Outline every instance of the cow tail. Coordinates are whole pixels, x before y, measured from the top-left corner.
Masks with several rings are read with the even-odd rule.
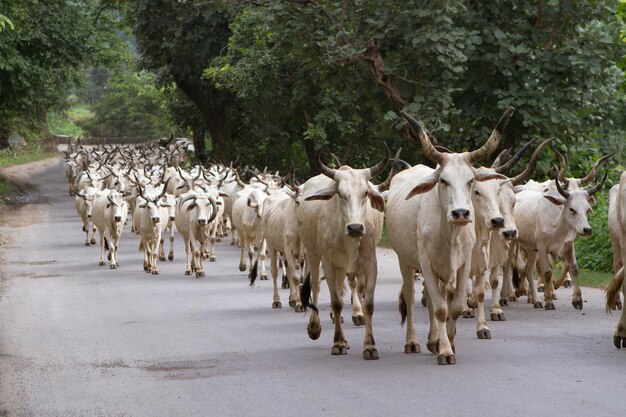
[[[515,266],[513,266],[512,275],[512,282],[515,289],[519,289],[521,283],[519,271],[517,267]]]
[[[251,269],[249,275],[248,273],[248,277],[250,281],[250,286],[252,286],[256,280],[258,275],[258,254],[257,257],[254,262],[253,266]]]
[[[606,312],[610,314],[612,309],[613,311],[616,307],[616,302],[620,288],[623,284],[624,278],[624,267],[622,267],[616,274],[606,289]]]
[[[401,289],[399,296],[399,310],[401,318],[401,326],[403,326],[406,320],[407,316],[407,305],[404,299],[402,290]]]
[[[309,307],[314,311],[318,312],[318,308],[311,302],[311,274],[309,273],[306,278],[301,288],[300,293],[302,303],[305,307]]]

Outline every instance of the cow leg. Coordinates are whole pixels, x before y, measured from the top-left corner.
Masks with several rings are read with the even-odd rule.
[[[526,254],[527,258],[525,269],[525,275],[528,282],[529,289],[528,290],[528,302],[533,304],[534,308],[543,308],[543,305],[539,299],[537,293],[533,276],[537,258],[537,252],[533,250],[529,250]]]
[[[363,269],[359,274],[358,279],[358,293],[364,292],[363,303],[363,309],[365,316],[365,332],[363,350],[363,358],[367,360],[374,360],[379,359],[379,355],[375,345],[375,340],[373,334],[374,297],[377,278],[377,261],[375,255],[360,263],[365,265]]]
[[[239,243],[241,243],[240,261],[239,265],[239,269],[241,272],[245,272],[247,268],[247,265],[244,258],[245,245],[245,241],[243,238],[242,234],[239,230],[238,232],[239,238]]]
[[[615,347],[619,349],[622,348],[626,349],[626,309],[623,309],[620,319],[617,326],[616,331],[614,334],[614,343]],[[622,292],[626,301],[626,278],[622,284]],[[619,291],[615,294],[617,294],[617,298],[619,298]],[[624,250],[621,252],[626,252]]]
[[[352,320],[354,325],[360,326],[365,324],[365,320],[362,307],[362,299],[361,292],[357,290],[358,282],[358,277],[354,274],[348,274],[348,282],[351,290],[352,310]]]
[[[490,270],[486,270],[481,274],[476,275],[476,284],[474,290],[474,294],[478,303],[477,310],[478,308],[477,329],[477,337],[480,339],[491,339],[490,329],[488,327],[486,320],[484,304],[485,292],[485,281]]]
[[[320,258],[313,258],[310,254],[307,258],[307,266],[310,275],[309,280],[312,302],[313,306],[318,306],[318,299],[320,287],[319,271],[320,265]],[[307,333],[312,340],[316,340],[320,337],[322,329],[318,309],[315,307],[312,312],[307,327]],[[308,303],[308,299],[303,300]]]
[[[90,246],[91,244],[89,237],[89,220],[87,219],[86,218],[83,222],[83,231],[85,231],[86,235],[85,246]]]
[[[96,228],[95,223],[94,225],[92,221],[92,236],[90,240],[90,244],[96,244]]]
[[[475,318],[474,308],[470,307],[470,298],[474,298],[472,301],[472,306],[476,306],[475,299],[473,292],[476,285],[473,280],[470,279],[471,285],[470,287],[469,282],[466,289],[466,295],[463,300],[463,314],[462,312],[464,318]]]
[[[405,320],[407,324],[406,337],[406,341],[404,349],[404,353],[417,353],[421,352],[421,348],[417,336],[413,320],[414,305],[415,299],[414,280],[415,268],[409,265],[404,263],[399,259],[400,268],[403,280],[403,282],[399,296],[399,308],[401,316],[401,321],[404,325]]]
[[[555,290],[559,288],[565,284],[565,285],[566,289],[568,285],[564,283],[569,279],[570,266],[568,262],[564,262],[563,267],[563,269],[560,276],[558,280],[553,279],[553,283]]]
[[[164,237],[162,236],[161,235],[160,244],[159,254],[158,257],[159,261],[164,261],[166,260],[165,253]]]
[[[261,267],[260,279],[263,280],[267,280],[267,274],[266,267],[265,263],[266,259],[267,244],[265,239],[263,239],[262,242],[260,249],[259,258],[260,263]]]
[[[499,273],[500,265],[493,267],[490,271],[490,280],[492,295],[491,307],[490,312],[490,317],[492,321],[505,321],[506,319],[504,314],[501,308],[498,298],[499,287],[500,283],[499,278]]]
[[[466,262],[458,271],[456,275],[456,287],[453,292],[450,292],[449,286],[446,286],[446,296],[448,300],[448,316],[446,322],[446,336],[449,341],[453,354],[451,357],[445,356],[445,363],[440,351],[438,358],[438,364],[456,364],[456,360],[454,356],[455,348],[454,341],[456,333],[456,322],[459,316],[462,312],[463,304],[463,299],[469,277],[470,269],[470,263]],[[441,346],[441,333],[440,335],[440,348]],[[484,295],[484,288],[483,290],[483,297]]]
[[[544,281],[544,290],[545,310],[555,310],[553,299],[552,282],[552,270],[548,253],[546,248],[538,246],[538,257],[541,268],[543,273]]]
[[[295,308],[295,312],[304,312],[304,310],[300,296],[299,288],[301,276],[300,271],[301,273],[300,265],[292,251],[287,248],[285,255],[285,260],[284,264],[286,267],[288,277],[290,281],[290,289],[289,304]]]
[[[331,307],[335,318],[334,322],[335,328],[333,340],[333,346],[331,351],[331,355],[343,355],[347,354],[348,345],[343,333],[341,320],[339,319],[342,315],[343,303],[343,299],[341,294],[344,284],[345,274],[345,270],[339,268],[335,268],[329,260],[325,259],[323,263],[324,267],[324,271],[330,294],[331,302]]]
[[[216,238],[217,228],[217,224],[214,223],[211,228],[210,242],[209,261],[210,262],[214,262],[216,261],[215,248]]]
[[[572,304],[575,309],[583,310],[583,302],[581,290],[579,284],[579,270],[576,259],[574,246],[572,241],[572,243],[566,243],[564,246],[564,250],[563,254],[564,260],[564,264],[569,265],[570,272],[573,279],[573,285]]]
[[[170,239],[169,237],[170,245],[170,249],[168,255],[168,259],[169,261],[173,261],[174,259],[174,233],[175,235],[174,229],[174,225],[171,225],[170,228]]]
[[[184,274],[187,275],[191,275],[192,269],[193,253],[193,247],[190,238],[186,237],[183,237],[185,247],[186,257],[186,268]]]
[[[103,266],[105,265],[104,256],[104,233],[102,232],[99,233],[100,237],[100,255],[99,266]]]
[[[270,257],[270,267],[272,276],[273,284],[273,299],[272,308],[282,308],[282,305],[280,301],[280,297],[278,289],[278,276],[277,255],[277,251],[273,249],[269,249]]]
[[[111,239],[113,243],[110,246],[111,261],[110,268],[112,269],[116,269],[119,265],[117,256],[117,252],[121,235],[118,234],[115,238]]]
[[[157,275],[159,274],[157,264],[158,253],[159,251],[161,238],[161,234],[159,233],[158,232],[153,241],[152,262],[152,272],[151,270],[152,275]]]
[[[428,294],[428,301],[429,315],[432,310],[431,323],[431,327],[429,333],[428,347],[431,352],[438,353],[437,363],[442,365],[455,363],[454,354],[450,340],[447,333],[446,326],[448,318],[448,305],[447,300],[443,297],[439,287],[439,280],[427,262],[421,265],[424,279],[424,285]],[[460,309],[462,310],[462,298]],[[464,286],[463,292],[466,290]]]

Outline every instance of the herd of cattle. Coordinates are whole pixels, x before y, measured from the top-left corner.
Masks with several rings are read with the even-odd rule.
[[[568,178],[565,174],[565,161],[557,151],[561,168],[552,180],[541,182],[530,180],[541,152],[550,141],[538,145],[525,169],[516,175],[508,174],[532,141],[505,163],[503,152],[490,168],[473,166],[492,155],[514,110],[509,107],[482,148],[457,154],[433,145],[424,129],[410,114],[402,113],[413,136],[419,138],[424,156],[437,165],[435,169],[422,165],[411,167],[395,156],[388,179],[377,185],[371,181],[385,170],[391,157],[386,146],[384,159],[371,168],[356,169],[343,165],[336,170],[320,162],[321,173],[300,185],[290,185],[280,175],[257,170],[240,170],[219,164],[186,168],[186,139],[151,145],[86,147],[70,143],[66,152],[68,186],[85,231],[85,245],[96,244],[96,230],[100,238],[100,266],[105,265],[105,253],[112,270],[118,267],[117,249],[128,215],[132,232],[139,234],[145,272],[158,275],[158,261],[165,261],[165,237],[169,231],[170,248],[167,259],[173,260],[174,228],[183,237],[186,253],[185,275],[205,276],[203,260],[216,261],[215,241],[231,232],[232,244],[241,246],[240,271],[249,270],[250,280],[267,279],[265,261],[268,253],[274,288],[272,308],[281,308],[277,273],[281,263],[286,277],[282,288],[290,288],[288,304],[298,312],[312,309],[307,329],[310,338],[317,339],[321,333],[318,303],[321,264],[330,293],[334,331],[332,355],[345,355],[349,347],[342,330],[342,311],[346,277],[352,293],[352,319],[355,325],[365,325],[363,358],[378,359],[372,327],[377,270],[376,247],[381,238],[385,216],[388,242],[397,254],[403,282],[398,301],[402,320],[407,322],[405,353],[421,352],[413,320],[415,273],[422,272],[424,283],[422,303],[428,307],[430,322],[427,345],[439,364],[455,364],[456,319],[477,313],[477,338],[491,338],[484,310],[485,287],[492,288],[490,320],[506,320],[501,307],[524,293],[535,308],[554,309],[555,288],[573,282],[572,306],[583,309],[574,244],[576,237],[593,233],[588,221],[596,194],[606,181],[606,177],[594,185],[600,164],[609,157],[599,159],[585,178]],[[624,284],[623,261],[626,257],[626,172],[610,193],[609,219],[616,274],[607,292],[607,309],[622,309],[619,290]],[[614,339],[615,346],[626,349],[626,315],[623,311]],[[553,279],[553,267],[556,260],[564,262],[560,279]],[[536,269],[539,276],[539,289],[533,278]],[[540,301],[537,290],[544,290],[544,302]]]

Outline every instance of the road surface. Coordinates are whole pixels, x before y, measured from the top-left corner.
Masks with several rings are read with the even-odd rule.
[[[626,352],[615,349],[611,340],[618,317],[605,315],[601,291],[583,288],[584,309],[581,313],[570,306],[571,289],[559,289],[556,311],[535,310],[524,301],[505,308],[506,322],[488,322],[493,339],[478,340],[475,334],[476,320],[460,318],[457,337],[457,366],[438,366],[432,353],[403,354],[404,334],[396,304],[401,280],[395,256],[388,250],[379,250],[379,278],[376,294],[374,328],[380,361],[363,361],[361,353],[363,329],[352,326],[349,312],[344,312],[346,336],[352,347],[347,356],[331,356],[332,335],[326,284],[321,284],[322,334],[318,341],[309,340],[306,331],[307,315],[295,313],[287,306],[288,290],[280,290],[284,308],[272,310],[272,281],[257,281],[254,287],[248,286],[246,274],[238,272],[238,251],[225,241],[219,244],[216,263],[205,263],[206,278],[198,279],[184,276],[184,252],[180,239],[175,244],[176,260],[160,264],[160,276],[145,275],[137,238],[126,229],[119,249],[121,268],[98,267],[99,247],[83,247],[84,235],[67,188],[60,160],[32,175],[35,164],[25,171],[38,189],[29,204],[5,214],[1,248],[3,281],[0,290],[0,416],[268,416],[360,416],[614,416],[624,414]],[[418,304],[416,323],[422,350],[426,352],[427,310]]]

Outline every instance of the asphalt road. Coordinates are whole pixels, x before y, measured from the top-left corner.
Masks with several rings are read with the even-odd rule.
[[[160,264],[160,276],[145,275],[137,238],[126,229],[121,241],[119,270],[98,267],[99,248],[83,246],[84,236],[59,163],[29,179],[39,187],[32,204],[6,214],[1,252],[3,279],[0,289],[0,416],[308,416],[368,417],[375,416],[612,416],[624,414],[626,352],[615,349],[611,340],[618,317],[605,315],[601,291],[583,288],[584,309],[581,313],[570,306],[571,289],[558,289],[557,311],[535,310],[524,301],[505,308],[506,322],[489,322],[492,340],[477,340],[474,319],[460,319],[456,341],[457,366],[438,366],[432,353],[403,354],[404,334],[396,304],[401,280],[395,256],[388,250],[379,250],[379,278],[376,294],[374,329],[380,360],[364,361],[360,352],[364,329],[352,326],[349,312],[344,312],[346,335],[352,346],[347,356],[330,356],[332,337],[326,284],[321,284],[322,334],[318,341],[309,340],[306,331],[307,316],[287,308],[272,310],[272,281],[258,281],[250,288],[245,274],[238,271],[238,251],[225,241],[217,249],[218,262],[205,265],[206,278],[198,279],[184,276],[184,251],[180,240],[175,241],[176,260]],[[426,353],[427,311],[418,302],[416,323],[422,350]],[[287,306],[288,290],[281,290],[283,305]]]

